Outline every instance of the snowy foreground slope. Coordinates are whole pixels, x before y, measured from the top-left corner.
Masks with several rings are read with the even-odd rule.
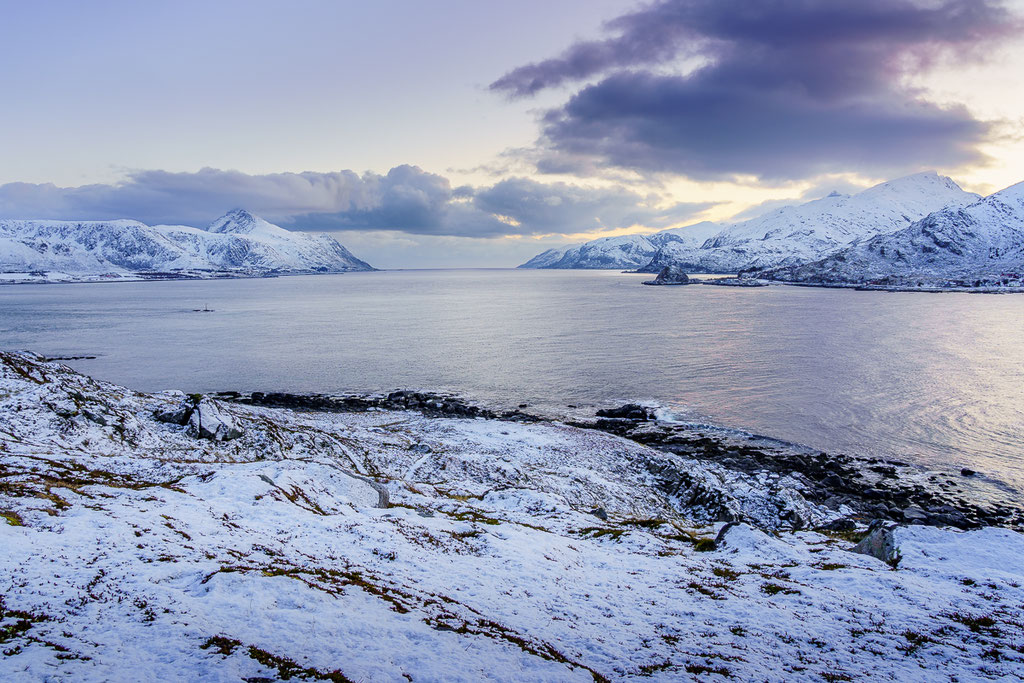
[[[840,251],[825,259],[795,267],[775,269],[758,276],[797,282],[852,283],[879,282],[897,284],[920,280],[925,284],[941,280],[961,280],[963,285],[1020,284],[1024,273],[1024,183],[1019,183],[963,208],[950,208],[933,213],[899,232],[880,235]]]
[[[0,281],[108,279],[137,278],[150,274],[201,276],[205,273],[228,273],[248,275],[276,272],[340,272],[372,269],[330,236],[288,231],[242,210],[234,210],[218,219],[205,230],[186,226],[150,226],[130,220],[72,222],[35,220],[0,220]]]
[[[623,240],[632,239],[642,246],[645,239],[649,243],[643,253],[649,257],[638,269],[644,272],[656,272],[669,265],[679,266],[692,273],[727,273],[805,263],[819,259],[852,244],[878,235],[892,233],[935,211],[949,207],[961,207],[975,202],[979,196],[964,191],[949,178],[932,172],[925,172],[886,182],[853,195],[834,192],[826,197],[798,205],[783,207],[747,221],[723,225],[704,223],[680,229],[702,235],[702,239],[689,241],[665,239],[655,242],[656,235],[648,237],[633,235],[611,239]],[[553,261],[542,254],[520,267],[568,268],[589,267],[621,268],[630,267],[641,258],[600,261],[582,259],[595,250],[607,251],[607,245],[597,241],[561,250],[561,257]]]
[[[295,413],[167,393],[148,396],[90,379],[30,354],[0,353],[0,601],[0,680],[209,680],[455,681],[498,680],[1019,680],[1024,673],[1024,536],[994,527],[961,533],[927,526],[896,529],[897,563],[851,552],[849,541],[810,531],[763,531],[748,522],[729,528],[718,543],[707,516],[723,505],[764,527],[772,524],[767,512],[795,506],[814,516],[797,491],[725,478],[720,471],[605,434],[558,424],[427,418],[415,412]],[[692,475],[693,507],[659,494],[648,465],[669,458]],[[184,403],[200,408],[177,421],[175,410]]]

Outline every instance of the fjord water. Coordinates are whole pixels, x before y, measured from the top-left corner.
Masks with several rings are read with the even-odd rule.
[[[744,429],[834,452],[895,457],[928,465],[968,466],[1024,492],[1024,296],[861,292],[812,288],[642,287],[642,276],[600,271],[453,270],[380,272],[262,279],[0,287],[0,349],[26,348],[50,356],[96,355],[97,359],[68,362],[78,370],[140,390],[340,392],[384,391],[404,388],[450,391],[495,408],[526,403],[539,412],[559,414],[629,401],[656,401],[688,419]],[[208,305],[213,313],[193,312]]]

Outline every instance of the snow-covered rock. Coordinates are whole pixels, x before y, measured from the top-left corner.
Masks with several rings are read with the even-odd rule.
[[[1024,183],[1019,183],[965,207],[948,208],[931,214],[902,230],[863,241],[821,260],[797,267],[776,269],[767,272],[765,276],[789,281],[831,283],[863,283],[876,281],[897,284],[919,280],[931,284],[954,280],[966,285],[1020,284],[1024,273]]]
[[[358,259],[332,237],[285,230],[242,210],[235,210],[218,219],[205,230],[186,226],[150,226],[131,220],[93,221],[0,220],[0,273],[56,272],[76,276],[87,275],[226,271],[255,273],[276,272],[336,272],[372,270],[371,266]]]
[[[219,405],[211,399],[203,397],[195,406],[188,419],[185,433],[198,438],[203,438],[215,441],[227,441],[241,437],[244,431],[237,427],[233,418]]]

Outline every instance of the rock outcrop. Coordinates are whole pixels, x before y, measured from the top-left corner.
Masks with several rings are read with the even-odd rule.
[[[664,266],[653,281],[646,281],[641,284],[654,286],[667,285],[685,285],[691,283],[688,276],[681,266],[672,264]]]

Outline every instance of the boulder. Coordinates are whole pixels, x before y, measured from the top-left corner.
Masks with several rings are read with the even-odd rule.
[[[667,265],[661,269],[654,281],[644,281],[643,285],[683,285],[690,284],[690,280],[688,276],[680,266],[676,265]]]
[[[204,397],[197,403],[188,420],[186,431],[190,436],[217,441],[225,441],[237,438],[243,435],[243,430],[236,425],[233,418],[212,400]]]
[[[918,507],[908,507],[902,511],[902,517],[905,522],[912,524],[923,524],[928,517],[928,515],[925,511]]]
[[[870,525],[868,535],[852,548],[852,552],[869,555],[885,562],[895,568],[901,558],[900,552],[895,542],[894,530],[899,526],[894,524],[890,525],[879,520]]]
[[[154,417],[157,421],[182,426],[187,425],[194,411],[194,405],[191,401],[187,400],[175,408],[163,410],[158,410],[154,412]]]

